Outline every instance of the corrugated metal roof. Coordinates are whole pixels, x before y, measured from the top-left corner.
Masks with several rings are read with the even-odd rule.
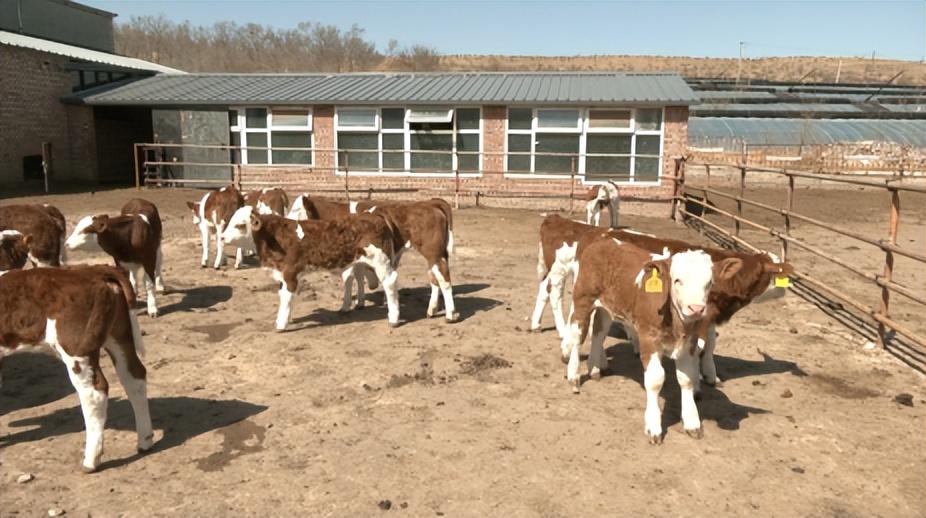
[[[170,74],[184,74],[183,71],[139,59],[127,57],[56,42],[6,31],[0,31],[0,44],[15,46],[65,56],[79,60],[115,66],[123,68],[156,72]]]
[[[810,119],[709,117],[690,117],[688,131],[689,144],[696,146],[723,146],[730,142],[732,150],[739,150],[732,142],[745,142],[756,145],[771,145],[826,144],[863,141],[892,142],[926,148],[926,120]]]
[[[75,94],[67,99],[92,105],[198,106],[311,104],[365,105],[380,104],[474,104],[613,105],[689,105],[698,103],[699,99],[680,76],[670,73],[575,72],[551,73],[527,73],[476,72],[472,73],[362,73],[340,74],[188,74],[180,76],[160,75],[107,90]]]

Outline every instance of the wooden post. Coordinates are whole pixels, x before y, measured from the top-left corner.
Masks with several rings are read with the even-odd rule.
[[[480,207],[480,200],[481,192],[479,191],[478,190],[475,194],[475,205],[477,208]]]
[[[349,152],[345,150],[344,170],[344,174],[345,182],[344,182],[346,197],[347,201],[350,202],[349,174]]]
[[[787,208],[787,212],[784,216],[785,228],[785,234],[790,237],[791,235],[791,219],[790,214],[793,209],[794,189],[795,180],[793,175],[788,175]],[[786,262],[788,259],[788,240],[782,238],[781,243],[781,259]]]
[[[136,142],[133,146],[133,153],[135,173],[135,182],[136,190],[140,190],[141,188],[140,170],[139,165],[139,146]]]
[[[570,193],[569,212],[571,216],[574,211],[575,182],[576,164],[576,158],[574,155],[571,159],[570,184]]]
[[[706,178],[707,187],[711,188],[711,169],[710,164],[705,164],[705,168]]]
[[[454,150],[456,167],[454,169],[455,191],[454,209],[459,209],[460,184],[459,167],[459,156],[456,150],[455,152]]]
[[[900,203],[899,192],[895,189],[890,189],[891,196],[890,219],[889,224],[888,243],[892,245],[896,245],[896,239],[899,225]],[[894,259],[892,251],[888,250],[885,253],[885,264],[882,279],[886,282],[890,282],[892,278]],[[880,311],[881,315],[885,317],[889,317],[889,309],[890,291],[886,286],[882,286],[881,306]],[[884,349],[886,342],[886,327],[882,322],[878,322],[878,345]]]
[[[233,173],[233,182],[235,185],[237,190],[241,191],[242,175],[242,170],[240,164],[234,164],[232,169]]]
[[[670,219],[680,223],[683,219],[682,208],[682,200],[680,199],[683,195],[684,183],[684,157],[676,157],[675,162],[673,181],[673,197],[670,214]]]
[[[42,163],[45,193],[49,193],[49,180],[52,170],[52,142],[42,142]]]
[[[739,198],[736,203],[737,212],[737,216],[741,218],[742,216],[742,203],[741,199],[744,197],[745,191],[746,167],[741,165],[740,170],[740,185]],[[739,237],[740,233],[741,225],[739,220],[735,220],[735,235]]]

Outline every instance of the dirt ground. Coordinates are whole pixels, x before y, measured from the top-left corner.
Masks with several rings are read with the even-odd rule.
[[[600,381],[587,381],[577,397],[567,387],[549,312],[544,333],[527,333],[536,290],[537,232],[542,214],[526,210],[462,209],[455,216],[457,250],[452,265],[457,306],[463,318],[457,325],[425,317],[428,293],[424,260],[408,253],[400,270],[402,327],[388,329],[380,291],[368,296],[377,304],[345,316],[339,314],[340,278],[328,272],[311,273],[295,302],[296,330],[273,333],[277,296],[270,274],[252,265],[242,270],[200,269],[198,237],[183,202],[200,197],[194,190],[151,190],[142,195],[159,205],[165,224],[165,280],[171,292],[160,297],[161,318],[139,317],[146,340],[150,401],[157,443],[152,453],[136,456],[132,412],[119,383],[113,380],[102,470],[89,476],[78,471],[84,436],[78,403],[60,362],[49,354],[21,353],[5,359],[0,404],[0,516],[39,516],[56,507],[71,516],[265,516],[296,512],[312,516],[622,516],[926,516],[926,388],[924,377],[885,352],[863,348],[865,341],[794,294],[747,308],[720,330],[717,364],[724,386],[706,391],[699,405],[706,435],[699,441],[682,434],[678,386],[668,359],[664,422],[668,432],[662,446],[650,446],[643,432],[642,368],[616,324],[606,344],[611,372]],[[51,202],[64,211],[71,226],[83,214],[116,211],[136,191],[122,190],[6,201]],[[625,216],[623,222],[643,231],[697,241],[701,236],[662,217]],[[853,225],[876,225],[863,219],[880,208],[880,201],[856,195],[842,218]],[[829,194],[818,194],[811,205],[826,213]],[[912,394],[912,407],[893,401],[900,392]],[[103,367],[110,380],[117,379],[108,360]],[[24,473],[35,475],[28,484],[15,481]],[[103,260],[74,253],[71,260]]]

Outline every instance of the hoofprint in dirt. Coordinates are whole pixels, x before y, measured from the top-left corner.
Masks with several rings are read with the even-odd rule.
[[[378,514],[385,508],[412,516],[584,516],[621,514],[921,516],[926,506],[926,387],[921,376],[881,351],[865,351],[861,340],[793,294],[746,308],[719,331],[717,364],[724,386],[706,391],[699,407],[706,434],[700,442],[685,436],[679,422],[679,389],[671,373],[663,390],[665,443],[658,447],[648,445],[640,420],[645,402],[641,366],[616,324],[606,344],[611,372],[600,381],[586,381],[579,397],[569,393],[549,312],[544,317],[545,333],[527,333],[536,290],[537,234],[542,215],[533,211],[466,209],[456,212],[454,280],[461,323],[423,318],[429,297],[422,259],[411,254],[398,272],[404,326],[386,330],[381,291],[368,296],[378,304],[341,316],[339,275],[313,272],[296,298],[294,331],[273,332],[277,284],[260,268],[200,270],[198,236],[183,202],[202,197],[193,190],[152,190],[141,193],[159,206],[164,222],[164,279],[168,288],[157,320],[139,316],[146,341],[150,404],[157,442],[152,453],[137,457],[131,409],[120,386],[113,386],[101,472],[83,476],[77,467],[83,429],[76,397],[59,362],[44,353],[21,353],[5,359],[0,409],[0,516],[35,515],[56,507],[72,515],[251,515],[297,511],[308,515],[351,516]],[[82,215],[115,211],[137,192],[127,190],[8,201],[50,202],[62,209],[72,224]],[[700,236],[661,217],[622,216],[622,224],[669,237],[698,240]],[[104,257],[74,254],[70,261],[106,262]],[[912,407],[893,400],[901,392],[912,395]],[[28,483],[15,482],[25,472],[35,477]]]

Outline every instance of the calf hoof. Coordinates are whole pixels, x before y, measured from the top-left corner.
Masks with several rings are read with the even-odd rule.
[[[147,313],[150,318],[157,318],[158,316],[158,312],[156,311],[148,311]]]
[[[279,327],[281,326],[276,326],[275,328],[275,332],[280,333],[282,333],[286,331],[287,330],[287,326]]]
[[[341,307],[340,309],[339,307],[338,313],[342,314],[346,314],[350,312],[350,308],[349,307],[345,308],[346,307]]]
[[[454,323],[459,322],[460,318],[460,314],[458,312],[454,312],[451,314],[446,316],[446,321],[449,323]]]
[[[580,379],[578,378],[574,380],[570,380],[569,382],[571,386],[571,390],[573,394],[580,394]]]
[[[589,375],[592,380],[598,381],[601,379],[602,375],[602,371],[596,368],[591,371]]]
[[[148,453],[153,449],[154,443],[153,438],[153,434],[140,441],[137,446],[137,452],[140,454]]]
[[[529,333],[540,333],[542,330],[540,326],[536,327],[530,327],[528,330]]]
[[[703,438],[703,428],[701,427],[691,429],[686,429],[685,432],[691,438],[699,440]]]
[[[398,328],[400,325],[400,323],[398,322],[389,322],[389,327],[392,328]]]
[[[95,466],[88,466],[81,464],[80,468],[81,472],[85,474],[89,474],[93,473],[97,471],[97,467]]]
[[[649,444],[654,445],[659,445],[663,444],[663,437],[661,433],[657,434],[654,434],[650,433],[649,435],[648,433],[649,439]]]
[[[203,268],[207,268],[207,264],[206,263],[202,263],[200,267]]]

